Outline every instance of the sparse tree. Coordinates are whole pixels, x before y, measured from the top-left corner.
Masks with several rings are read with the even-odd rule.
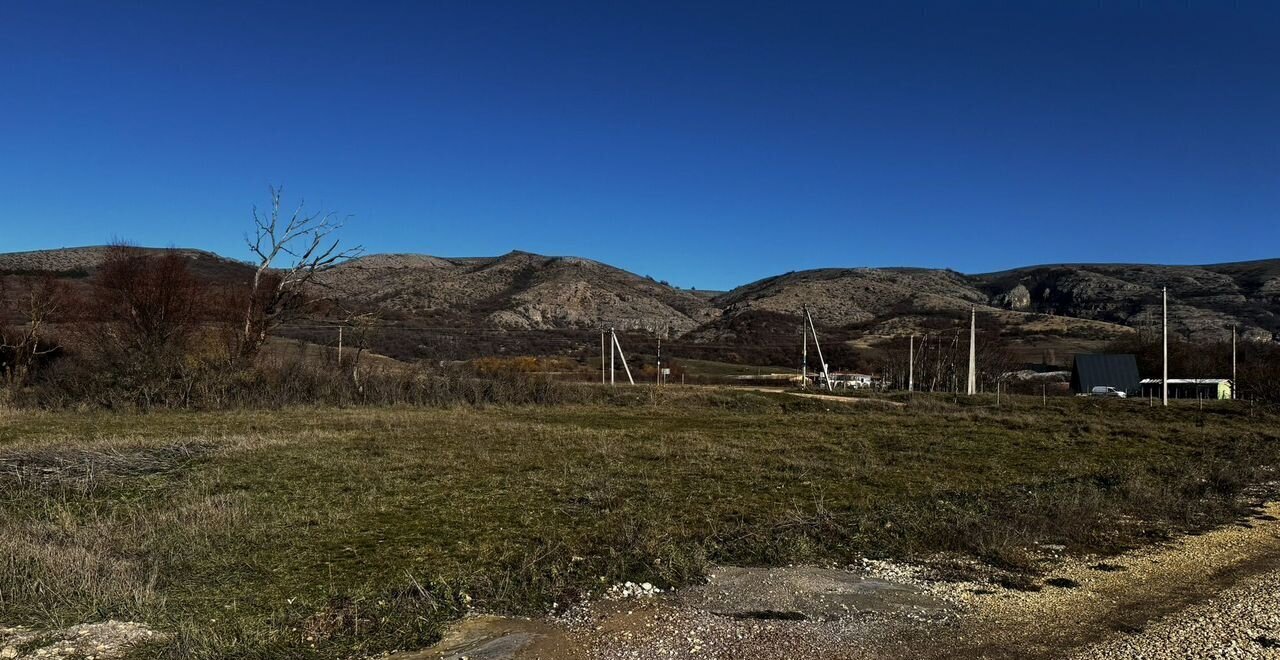
[[[183,256],[174,252],[154,254],[126,244],[113,245],[99,268],[95,279],[98,287],[89,319],[91,324],[104,323],[104,327],[90,332],[100,340],[114,344],[114,350],[124,351],[148,362],[181,357],[189,341],[198,331],[208,312],[209,288],[191,273]]]
[[[342,226],[342,221],[332,212],[308,214],[301,202],[287,218],[282,212],[282,188],[270,187],[270,208],[263,214],[255,205],[253,209],[254,235],[244,237],[257,262],[246,301],[240,352],[242,358],[253,358],[277,327],[300,313],[307,307],[310,289],[317,284],[316,277],[341,262],[360,255],[363,248],[340,249],[340,241],[333,236]]]
[[[344,321],[344,326],[350,330],[351,345],[354,350],[350,364],[352,381],[358,391],[362,391],[363,387],[360,380],[360,373],[361,357],[369,348],[372,336],[379,326],[380,316],[378,312],[368,312],[351,314]]]
[[[0,379],[11,385],[22,385],[39,359],[56,351],[61,347],[47,337],[47,327],[62,312],[68,301],[69,289],[65,283],[46,276],[35,286],[15,301],[15,308],[21,321],[7,327],[0,327]],[[0,301],[4,300],[4,283],[0,278]]]

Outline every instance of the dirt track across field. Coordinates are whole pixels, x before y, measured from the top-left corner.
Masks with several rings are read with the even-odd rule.
[[[445,646],[399,656],[402,660],[434,658],[601,658],[740,658],[744,659],[821,658],[1077,658],[1085,660],[1132,658],[1280,658],[1280,505],[1270,505],[1246,522],[1116,557],[1051,561],[1033,591],[1012,590],[985,583],[930,581],[922,568],[874,561],[840,570],[813,568],[755,569],[723,568],[704,586],[649,598],[597,602],[558,619],[537,620],[478,618],[462,622]]]
[[[728,386],[732,389],[750,391],[787,394],[793,396],[812,399],[850,404],[884,405],[894,407],[903,407],[903,403],[889,400],[865,397],[857,397],[805,392],[798,392],[782,388],[775,388],[756,386]]]

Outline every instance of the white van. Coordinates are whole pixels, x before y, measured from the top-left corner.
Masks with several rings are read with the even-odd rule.
[[[1109,386],[1094,386],[1090,392],[1090,396],[1103,397],[1107,397],[1126,398],[1127,396],[1125,392]]]

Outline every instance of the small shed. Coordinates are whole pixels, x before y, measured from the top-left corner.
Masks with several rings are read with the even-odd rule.
[[[1080,354],[1075,356],[1070,382],[1072,391],[1078,394],[1088,394],[1095,387],[1112,387],[1131,395],[1138,394],[1140,378],[1135,355],[1130,354]]]
[[[1169,395],[1170,399],[1231,399],[1233,385],[1230,379],[1217,378],[1203,379],[1172,379],[1168,380]],[[1163,396],[1162,383],[1161,379],[1143,379],[1141,383],[1143,397],[1149,397],[1158,398]]]

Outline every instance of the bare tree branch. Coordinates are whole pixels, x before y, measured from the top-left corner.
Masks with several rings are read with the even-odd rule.
[[[252,210],[254,235],[245,237],[246,243],[256,258],[257,266],[252,280],[245,315],[240,355],[247,358],[256,355],[272,332],[281,324],[303,311],[307,304],[308,290],[314,288],[317,275],[345,261],[363,255],[363,247],[342,249],[340,239],[330,238],[343,227],[344,221],[331,212],[308,214],[301,200],[286,220],[282,216],[282,188],[270,187],[270,209],[263,213],[255,205]]]
[[[39,357],[53,353],[59,349],[59,345],[47,339],[46,328],[63,310],[67,302],[68,294],[66,285],[51,278],[45,278],[36,286],[32,287],[16,303],[16,307],[23,321],[19,325],[0,329],[0,378],[14,384],[20,384],[26,380]],[[0,303],[4,297],[0,295]]]

